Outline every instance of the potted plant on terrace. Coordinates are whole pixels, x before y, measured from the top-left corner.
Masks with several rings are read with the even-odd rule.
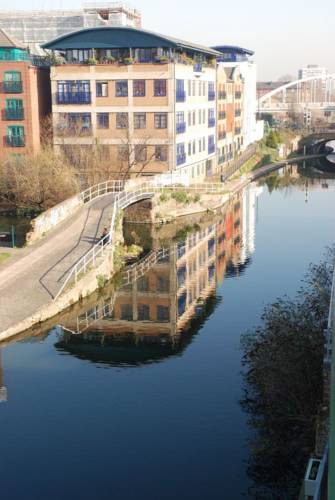
[[[168,56],[164,55],[156,55],[154,59],[156,63],[159,63],[164,64],[168,63]]]
[[[134,58],[130,57],[127,57],[123,58],[122,62],[127,65],[128,65],[134,64]]]
[[[96,65],[97,63],[97,61],[95,57],[89,57],[87,61],[87,64],[90,65]]]

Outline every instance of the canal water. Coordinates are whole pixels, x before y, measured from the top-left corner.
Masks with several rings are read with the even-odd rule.
[[[218,214],[209,218],[205,216],[154,229],[141,226],[128,226],[125,231],[128,242],[142,244],[146,250],[140,263],[119,274],[116,280],[86,302],[58,320],[62,327],[55,326],[1,346],[0,399],[1,456],[0,461],[2,496],[7,500],[68,500],[199,499],[203,500],[259,498],[247,469],[253,454],[250,439],[254,434],[240,405],[242,390],[240,336],[259,323],[265,305],[279,296],[295,294],[310,262],[318,262],[326,246],[334,243],[335,201],[335,180],[316,177],[293,166],[289,173],[272,174],[258,185],[251,185]]]

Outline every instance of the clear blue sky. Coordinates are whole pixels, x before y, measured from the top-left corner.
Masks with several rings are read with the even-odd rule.
[[[333,55],[335,43],[335,9],[333,0],[281,0],[277,1],[261,0],[192,0],[168,0],[164,2],[157,0],[128,0],[132,6],[142,11],[144,28],[208,45],[219,44],[235,44],[255,50],[256,54],[255,59],[258,64],[259,79],[273,79],[288,74],[295,76],[299,67],[309,64],[317,64],[325,66],[335,73],[335,59]],[[0,0],[0,9],[8,9],[9,4],[12,9],[42,9],[76,8],[81,6],[81,0],[10,0]]]

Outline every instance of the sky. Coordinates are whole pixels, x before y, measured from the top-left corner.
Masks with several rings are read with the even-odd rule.
[[[255,51],[255,60],[258,65],[258,80],[275,80],[286,75],[297,76],[299,68],[308,64],[318,64],[326,67],[335,74],[335,58],[333,54],[335,43],[335,10],[333,0],[280,0],[276,2],[267,0],[240,0],[236,1],[214,0],[199,1],[193,0],[169,0],[162,2],[155,0],[129,0],[129,4],[142,12],[143,28],[206,45],[230,44],[245,47]],[[77,8],[81,6],[81,0],[10,0],[11,9],[62,9]],[[0,10],[8,9],[9,0],[0,0]]]

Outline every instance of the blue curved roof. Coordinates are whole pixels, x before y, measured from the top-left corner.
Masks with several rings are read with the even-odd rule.
[[[228,52],[231,53],[247,55],[251,56],[254,55],[254,51],[237,46],[225,45],[220,45],[222,46],[218,46],[212,47],[213,49],[222,53]]]
[[[203,53],[214,56],[218,56],[221,54],[214,49],[166,36],[139,29],[128,27],[98,27],[84,29],[61,36],[42,45],[43,48],[53,50],[80,49],[111,49],[134,48],[179,48],[185,50],[190,50]]]

